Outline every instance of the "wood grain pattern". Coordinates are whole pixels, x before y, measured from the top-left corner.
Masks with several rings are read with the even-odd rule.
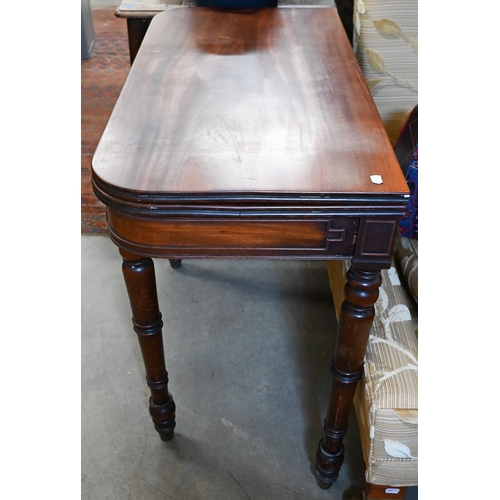
[[[335,9],[266,9],[242,14],[199,8],[184,8],[159,13],[153,20],[140,50],[141,56],[135,62],[94,157],[94,175],[103,182],[121,191],[149,193],[290,193],[406,193],[407,188],[391,146]],[[370,179],[371,174],[381,174],[384,184],[374,185]]]
[[[267,219],[223,219],[163,218],[159,220],[151,220],[125,215],[108,208],[108,222],[111,238],[122,248],[143,255],[181,259],[191,257],[223,257],[228,258],[245,257],[262,258],[267,257],[301,259],[352,258],[356,233],[358,228],[358,219],[352,218],[284,220],[271,218]]]

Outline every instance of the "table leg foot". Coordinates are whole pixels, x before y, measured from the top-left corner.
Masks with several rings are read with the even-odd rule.
[[[173,269],[177,269],[181,267],[182,261],[181,259],[169,259],[170,264]]]
[[[318,486],[323,489],[329,489],[338,477],[339,471],[344,459],[344,449],[343,444],[338,454],[331,454],[325,451],[323,445],[323,439],[319,441],[316,459],[317,459],[316,464],[315,475]]]
[[[319,486],[324,489],[329,488],[337,479],[344,457],[344,451],[343,440],[347,430],[348,419],[357,384],[363,373],[363,363],[365,352],[374,315],[374,305],[378,297],[381,281],[380,270],[366,269],[352,267],[347,274],[347,281],[344,292],[345,298],[341,308],[334,356],[332,360],[331,372],[332,378],[328,411],[324,426],[324,437],[318,445],[315,475]]]
[[[154,403],[151,396],[149,403],[149,411],[154,423],[154,427],[159,434],[162,441],[169,441],[174,438],[175,418],[175,404],[170,393],[169,396],[169,400],[165,405],[159,406]]]
[[[158,303],[154,265],[151,259],[138,256],[120,249],[123,260],[123,273],[129,297],[133,315],[134,330],[137,334],[146,371],[146,380],[151,392],[151,397],[149,402],[150,412],[154,425],[162,440],[167,441],[173,438],[175,423],[175,404],[171,395],[168,391],[168,375],[166,370],[162,332],[163,323],[159,309]]]

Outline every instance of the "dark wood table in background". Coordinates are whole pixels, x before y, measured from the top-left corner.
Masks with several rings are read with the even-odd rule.
[[[331,368],[332,384],[323,438],[318,444],[315,476],[320,487],[328,488],[337,478],[343,459],[343,440],[355,390],[363,368],[363,360],[381,280],[380,269],[389,268],[400,217],[404,214],[409,191],[335,8],[279,8],[237,13],[200,8],[181,8],[158,14],[152,21],[93,159],[93,181],[96,195],[106,205],[110,237],[121,251],[125,280],[151,392],[150,411],[156,429],[165,442],[174,436],[175,404],[169,391],[162,336],[162,324],[152,258],[168,258],[175,268],[186,258],[238,258],[324,260],[347,259],[351,261]]]
[[[182,0],[131,0],[129,1],[123,1],[118,7],[115,12],[116,17],[126,19],[129,47],[130,62],[133,63],[152,19],[159,13],[168,9],[176,8],[180,5]]]

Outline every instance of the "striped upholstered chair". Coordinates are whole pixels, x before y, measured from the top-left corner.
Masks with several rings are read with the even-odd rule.
[[[418,367],[417,319],[418,289],[418,239],[401,236],[398,241],[392,268],[382,272],[382,285],[376,307],[376,313],[365,358],[364,375],[359,384],[354,403],[360,431],[365,465],[366,499],[405,498],[406,487],[418,485]],[[389,137],[396,149],[401,130],[406,118],[418,103],[418,0],[353,0],[352,36],[353,48]],[[338,316],[348,263],[330,262],[328,270]],[[337,0],[342,5],[351,0]]]
[[[401,232],[413,237],[402,237],[398,240],[392,269],[383,273],[383,283],[365,361],[365,374],[356,396],[355,406],[361,433],[366,470],[365,477],[373,498],[404,498],[404,487],[418,485],[418,382],[417,359],[418,249],[418,241],[414,230],[407,220]],[[404,151],[411,152],[418,142],[417,106],[418,102],[418,0],[353,0],[353,48],[390,139],[394,145],[411,189],[416,179],[411,179]],[[412,142],[409,149],[400,133],[406,118],[410,113],[410,118],[404,128]],[[410,204],[410,212],[417,207]]]

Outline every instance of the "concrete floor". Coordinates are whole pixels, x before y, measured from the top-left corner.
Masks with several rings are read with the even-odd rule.
[[[346,490],[363,485],[362,457],[357,424],[353,411],[346,440],[346,458],[338,480],[328,492],[318,488],[313,475],[316,445],[322,436],[322,422],[325,416],[330,379],[329,371],[336,321],[325,265],[318,262],[186,260],[179,270],[172,270],[167,260],[155,260],[160,306],[163,314],[166,357],[171,391],[177,404],[177,425],[174,441],[162,442],[153,427],[148,411],[149,394],[138,343],[132,328],[130,308],[121,272],[121,259],[115,246],[107,237],[82,237],[82,499],[190,500],[341,499]]]
[[[82,237],[82,498],[87,499],[254,499],[341,499],[343,490],[362,485],[362,461],[356,421],[352,417],[346,445],[346,461],[338,481],[328,493],[319,489],[312,474],[317,443],[322,436],[322,422],[325,415],[330,378],[329,371],[336,321],[325,265],[320,262],[237,261],[185,260],[180,270],[172,270],[167,260],[155,260],[160,302],[165,325],[164,336],[171,391],[177,404],[176,439],[167,443],[161,441],[153,427],[148,411],[148,389],[138,343],[132,329],[130,309],[121,273],[121,257],[109,239],[102,237]]]

